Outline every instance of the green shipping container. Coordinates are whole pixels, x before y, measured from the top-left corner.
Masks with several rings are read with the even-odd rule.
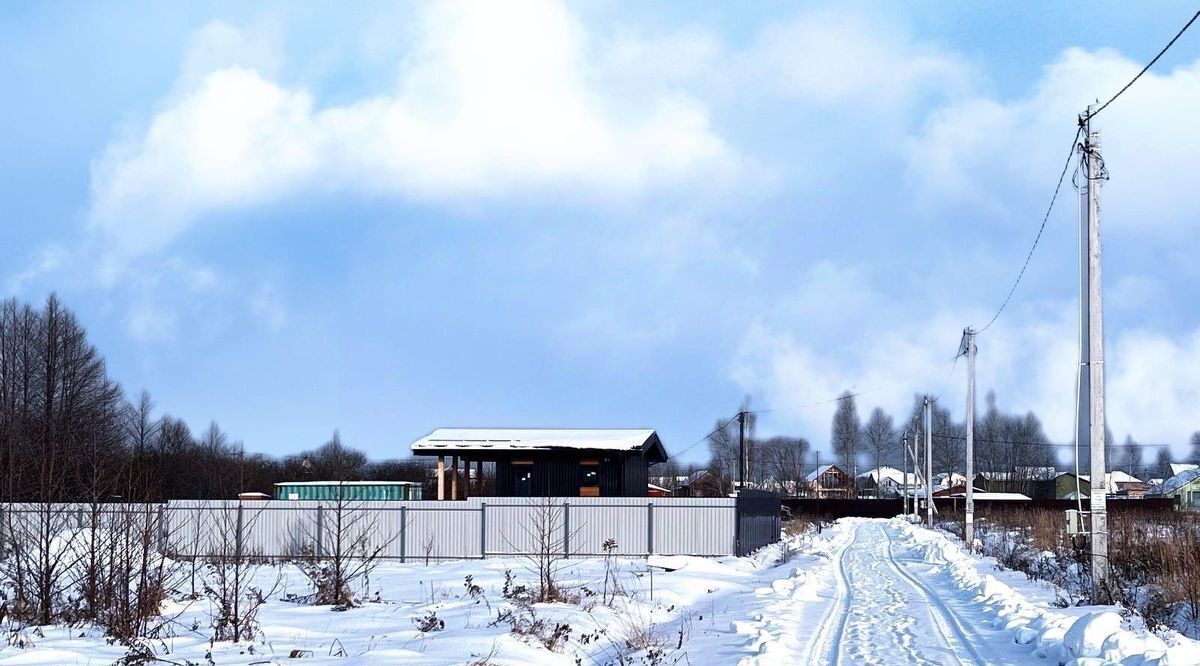
[[[422,500],[422,488],[419,483],[411,482],[296,482],[275,484],[275,500],[352,500],[357,501]]]

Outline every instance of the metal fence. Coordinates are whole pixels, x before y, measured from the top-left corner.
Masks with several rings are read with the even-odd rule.
[[[238,538],[246,552],[273,558],[295,557],[307,553],[323,554],[352,543],[383,558],[418,561],[520,555],[538,552],[541,543],[550,543],[555,551],[570,556],[603,555],[606,540],[614,541],[613,553],[630,556],[687,554],[709,556],[737,554],[779,539],[778,500],[776,495],[773,519],[761,516],[762,507],[740,512],[733,498],[512,498],[478,497],[462,501],[357,501],[345,503],[313,501],[170,501],[166,506],[164,526],[168,551],[181,557],[200,556],[223,551],[231,538]],[[739,547],[739,514],[746,526]]]
[[[417,561],[509,556],[538,553],[544,543],[569,557],[602,555],[609,540],[614,554],[629,556],[668,555],[713,556],[743,554],[780,539],[779,495],[748,491],[740,498],[513,498],[477,497],[462,501],[277,501],[250,502],[189,500],[155,504],[0,504],[0,541],[48,527],[53,532],[72,532],[94,528],[108,530],[133,528],[153,533],[157,549],[179,557],[206,557],[234,551],[270,558],[290,558],[308,554],[327,555],[338,549],[355,548],[389,559]]]

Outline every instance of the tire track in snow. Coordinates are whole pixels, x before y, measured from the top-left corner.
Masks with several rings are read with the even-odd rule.
[[[853,600],[853,591],[850,586],[845,566],[846,554],[858,541],[861,526],[857,526],[850,542],[836,552],[836,567],[835,565],[837,592],[834,602],[823,619],[817,633],[810,652],[809,662],[813,664],[826,664],[835,665],[839,663],[840,647]]]
[[[962,646],[970,655],[973,662],[977,664],[988,664],[992,663],[981,655],[977,647],[980,637],[976,635],[969,636],[963,624],[942,599],[921,580],[904,570],[903,566],[896,560],[894,552],[894,540],[889,530],[881,524],[880,528],[887,540],[887,564],[920,595],[926,599],[935,622],[948,644]],[[948,625],[956,635],[956,640],[951,640],[944,630]],[[956,657],[961,662],[961,657],[956,653]]]

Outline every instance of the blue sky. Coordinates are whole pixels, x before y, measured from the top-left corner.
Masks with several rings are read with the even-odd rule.
[[[148,388],[161,410],[186,418],[197,429],[214,419],[250,449],[279,454],[319,445],[337,427],[347,442],[381,458],[405,455],[409,442],[437,426],[651,426],[674,451],[693,443],[749,394],[765,432],[803,435],[825,448],[832,405],[812,405],[848,388],[862,391],[860,412],[878,404],[899,415],[917,391],[936,392],[961,416],[964,369],[950,365],[962,326],[987,322],[1020,267],[1084,104],[1114,92],[1195,11],[1184,3],[1100,3],[1082,15],[1070,4],[885,3],[741,6],[534,2],[462,4],[252,3],[6,5],[0,11],[0,78],[7,88],[0,114],[1,289],[37,302],[54,289],[80,314],[115,375],[131,392]],[[1116,435],[1182,446],[1200,419],[1200,313],[1190,295],[1197,283],[1194,118],[1200,117],[1200,37],[1190,34],[1098,122],[1112,179],[1104,189],[1109,420]],[[979,342],[979,392],[995,389],[1005,410],[1037,410],[1055,440],[1069,441],[1075,364],[1076,199],[1068,188],[1012,305]]]

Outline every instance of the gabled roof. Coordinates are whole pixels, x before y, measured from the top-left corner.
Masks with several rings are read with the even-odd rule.
[[[1189,483],[1200,479],[1200,467],[1195,469],[1185,470],[1167,479],[1159,486],[1153,488],[1150,492],[1156,495],[1170,495]]]
[[[1200,465],[1189,463],[1171,463],[1169,464],[1171,475],[1174,476],[1183,472],[1195,469],[1200,468]]]
[[[413,454],[432,455],[459,452],[516,451],[544,451],[560,449],[611,451],[642,451],[651,462],[661,462],[667,458],[661,441],[653,429],[529,429],[507,428],[440,428],[411,444]]]
[[[821,476],[830,471],[835,469],[840,472],[842,470],[833,464],[828,464],[820,466],[806,476],[806,481],[811,482],[818,480]]]

